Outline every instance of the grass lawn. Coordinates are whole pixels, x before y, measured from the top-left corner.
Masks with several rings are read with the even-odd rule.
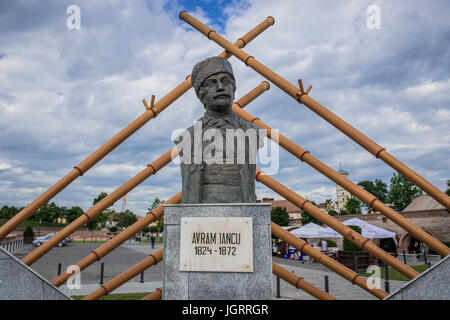
[[[407,281],[411,280],[395,269],[391,267],[389,267],[389,280]],[[411,268],[420,273],[424,272],[429,267],[426,265],[417,265],[415,266],[411,266]],[[359,272],[359,274],[365,277],[369,277],[370,276],[374,274],[372,272],[372,274],[364,272]],[[385,279],[385,268],[381,268],[381,279]]]
[[[163,237],[155,237],[155,243],[163,243]],[[151,243],[151,240],[149,239],[144,239],[146,240],[142,240],[141,242],[146,243]]]
[[[129,293],[115,294],[111,294],[104,296],[98,300],[139,300],[144,297],[151,293],[149,292],[145,292],[143,293]],[[71,296],[72,299],[76,300],[80,300],[86,296],[84,295],[74,295],[76,296]]]

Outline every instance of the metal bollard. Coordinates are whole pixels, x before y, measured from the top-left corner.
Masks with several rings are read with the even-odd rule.
[[[280,291],[280,279],[277,275],[276,279],[277,281],[276,283],[277,287],[277,291],[276,298],[281,298]]]
[[[429,262],[427,264],[429,269],[430,267],[431,269],[431,263]]]
[[[357,272],[358,272],[358,263],[357,262],[358,258],[356,255],[354,258],[354,271]]]
[[[324,276],[325,284],[325,292],[328,293],[329,293],[329,280],[328,275],[326,275]]]
[[[140,283],[144,283],[144,271],[142,271],[140,275]]]
[[[62,264],[60,263],[58,263],[58,268],[57,275],[59,276],[61,273],[62,268]]]
[[[385,263],[385,291],[388,293],[390,293],[389,276],[389,265]]]
[[[403,256],[404,264],[408,264],[406,262],[406,254],[404,250],[403,252]]]
[[[104,283],[104,264],[102,261],[101,265],[100,276],[100,284],[103,285]]]
[[[424,263],[427,264],[428,264],[427,259],[427,254],[425,250],[424,251]]]

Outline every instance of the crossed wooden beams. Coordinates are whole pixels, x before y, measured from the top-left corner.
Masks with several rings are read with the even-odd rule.
[[[154,98],[152,98],[151,108],[146,105],[146,111],[141,115],[86,158],[78,164],[66,175],[13,217],[0,227],[0,241],[23,222],[30,217],[41,207],[76,179],[81,176],[104,157],[150,120],[154,118],[192,87],[190,76],[187,76],[185,80],[160,100],[154,104]],[[269,27],[274,24],[275,20],[271,17],[268,17],[245,35],[237,40],[235,45],[241,48],[250,42]],[[217,55],[227,59],[232,55],[226,50]]]
[[[417,276],[416,272],[396,259],[392,257],[363,237],[352,231],[334,218],[327,215],[300,196],[258,170],[256,174],[256,179],[268,186],[284,197],[332,227],[358,245],[370,251],[384,261],[392,265],[410,278]],[[305,242],[299,239],[272,223],[272,233],[307,254],[353,283],[359,286],[379,298],[385,298],[388,294],[379,289],[369,287],[366,281],[355,272],[347,268],[311,247]],[[163,207],[160,206],[145,217],[96,250],[77,264],[82,270],[101,258],[150,223],[162,217]],[[144,270],[160,261],[159,257],[163,252],[158,250],[158,254],[150,256],[101,287],[84,299],[97,299],[104,295],[109,293]],[[247,104],[269,88],[268,83],[264,82],[233,104],[233,110],[245,119],[267,130],[268,136],[272,139],[272,129],[257,118],[252,116],[241,109]],[[301,278],[296,278],[295,285],[321,299],[331,298],[318,289],[313,287]],[[287,150],[296,155],[301,148],[280,134],[277,142]],[[313,157],[308,160],[304,157],[310,153],[300,150],[302,154],[298,157],[309,164],[320,167],[315,161],[322,163]],[[57,287],[66,282],[70,274],[64,273],[52,281]],[[291,283],[293,282],[281,268],[274,265],[273,272]],[[181,201],[180,193],[169,199],[166,203],[177,203]],[[144,299],[152,297],[160,297],[160,292],[156,291]],[[343,176],[336,173],[339,178]],[[335,171],[329,167],[328,170]],[[347,183],[353,184],[349,180]],[[386,209],[381,206],[381,210]]]
[[[226,49],[219,56],[229,58],[232,54],[276,85],[300,103],[304,104],[343,132],[349,137],[402,174],[446,207],[450,209],[450,198],[388,153],[380,146],[308,96],[311,86],[304,90],[301,79],[297,88],[240,49],[274,23],[274,19],[269,17],[240,39],[233,45],[184,11],[179,17]],[[233,104],[233,110],[244,119],[266,130],[268,136],[299,159],[305,162],[344,188],[370,206],[376,209],[439,253],[443,256],[449,255],[450,250],[437,240],[384,204],[375,197],[314,157],[307,151],[280,134],[274,139],[272,129],[259,119],[242,110],[249,103],[269,88],[269,83],[265,81]],[[94,165],[148,121],[156,116],[191,87],[190,75],[181,84],[156,103],[153,95],[150,105],[144,100],[146,112],[139,117],[84,160],[63,178],[45,192],[0,228],[0,240],[29,217],[40,207]],[[96,216],[150,176],[155,174],[167,164],[178,154],[175,146],[155,160],[134,177],[99,202],[41,246],[33,251],[22,260],[26,265],[31,265],[65,238]],[[331,227],[358,246],[365,249],[392,266],[411,279],[419,274],[334,218],[328,215],[294,192],[272,178],[257,170],[255,178],[279,194]],[[308,245],[272,222],[272,233],[318,261],[348,280],[381,299],[388,295],[383,290],[369,287],[366,281],[356,273]],[[129,238],[163,215],[163,207],[159,206],[145,217],[128,228],[77,263],[81,271],[103,257]],[[110,292],[144,270],[161,261],[163,250],[159,250],[104,285],[84,299],[96,299]],[[273,273],[299,288],[320,299],[333,299],[333,297],[308,283],[302,278],[292,274],[273,263]],[[52,281],[57,287],[66,282],[70,275],[65,272]],[[165,203],[179,203],[182,197],[179,192]],[[159,289],[143,299],[161,298],[161,290]]]
[[[450,198],[443,192],[388,153],[385,149],[373,141],[358,130],[317,102],[308,96],[309,88],[305,92],[301,83],[299,83],[300,89],[295,86],[279,75],[268,68],[251,56],[219,35],[212,29],[203,24],[183,10],[178,16],[184,21],[232,54],[237,58],[277,86],[286,93],[300,103],[302,103],[334,126],[375,156],[379,158],[396,170],[422,189],[448,209],[450,209]]]

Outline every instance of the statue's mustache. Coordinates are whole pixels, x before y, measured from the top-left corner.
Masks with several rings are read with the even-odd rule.
[[[228,97],[229,99],[230,95],[229,94],[223,93],[221,94],[217,94],[219,95],[214,96],[214,99],[222,97]]]

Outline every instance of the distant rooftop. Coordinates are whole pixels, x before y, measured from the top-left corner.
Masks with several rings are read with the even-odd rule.
[[[271,210],[276,207],[282,207],[286,208],[287,213],[297,213],[301,212],[300,208],[295,205],[289,201],[287,200],[274,200],[274,198],[262,198],[261,200],[257,200],[256,202],[269,203],[271,204],[270,209]]]
[[[425,194],[426,195],[421,195],[414,198],[413,198],[412,202],[401,212],[420,211],[431,210],[435,210],[446,209],[445,207],[430,196]]]

